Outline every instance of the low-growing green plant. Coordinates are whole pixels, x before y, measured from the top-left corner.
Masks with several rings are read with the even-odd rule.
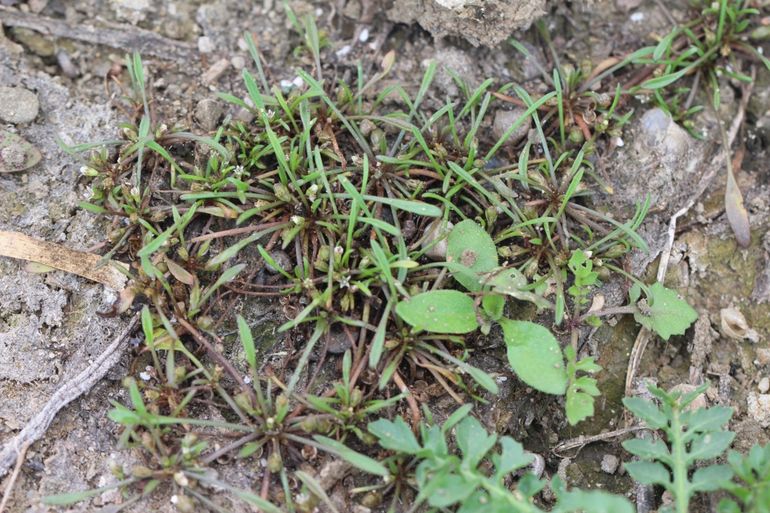
[[[728,461],[734,474],[734,479],[724,487],[734,498],[725,498],[720,501],[718,509],[719,513],[770,513],[770,445],[761,446],[755,444],[745,456],[732,450],[728,455]]]
[[[668,392],[654,386],[648,387],[650,392],[661,402],[657,407],[652,401],[636,397],[626,398],[622,402],[631,412],[653,429],[662,431],[665,440],[656,440],[640,438],[625,441],[622,447],[642,460],[625,464],[626,469],[634,480],[644,485],[660,485],[673,496],[673,504],[664,507],[663,511],[673,511],[677,513],[688,513],[690,501],[696,493],[719,490],[728,487],[732,474],[731,467],[724,465],[711,465],[705,466],[702,462],[721,457],[733,441],[736,433],[723,429],[733,414],[733,409],[721,406],[693,409],[687,407],[709,387],[707,383],[688,393]]]
[[[631,513],[634,509],[625,498],[600,491],[568,490],[557,476],[550,481],[541,479],[527,470],[534,458],[518,442],[507,436],[499,437],[486,431],[479,421],[468,415],[472,407],[466,406],[455,411],[443,425],[420,424],[418,438],[400,416],[392,420],[380,419],[370,423],[368,428],[381,447],[392,454],[383,460],[390,473],[385,484],[379,486],[383,494],[393,490],[395,494],[389,511],[417,511],[424,503],[431,507],[460,513],[505,512],[537,513],[545,511],[535,504],[534,497],[549,485],[557,498],[551,512]],[[399,496],[405,487],[415,487],[417,496],[407,504],[398,504]],[[354,459],[349,459],[351,464],[358,466]]]
[[[488,335],[492,324],[497,323],[502,327],[509,364],[520,379],[537,390],[554,395],[567,394],[566,409],[569,422],[575,424],[593,413],[593,397],[599,395],[595,379],[586,375],[577,376],[578,372],[592,374],[602,369],[590,358],[578,361],[576,347],[572,345],[566,354],[569,364],[565,366],[564,357],[558,341],[549,330],[536,322],[510,319],[504,316],[506,297],[532,302],[539,308],[554,310],[554,305],[543,297],[517,268],[500,268],[496,248],[492,237],[473,220],[464,220],[451,229],[447,238],[447,261],[441,264],[468,291],[448,290],[431,290],[419,293],[397,304],[396,313],[417,332],[425,331],[438,334],[466,334],[479,330]],[[598,274],[593,269],[593,262],[581,249],[570,258],[568,266],[573,274],[573,284],[568,290],[575,303],[573,338],[581,320],[598,321],[598,316],[619,313],[633,313],[637,321],[667,339],[673,333],[681,334],[697,317],[695,311],[674,292],[657,283],[644,289],[650,297],[640,299],[642,285],[638,284],[631,289],[631,304],[627,307],[599,311],[581,318],[581,308],[587,304],[590,289],[597,284]]]

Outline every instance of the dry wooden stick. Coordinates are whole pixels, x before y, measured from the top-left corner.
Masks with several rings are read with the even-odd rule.
[[[24,447],[40,439],[45,433],[59,411],[65,406],[87,392],[106,375],[109,370],[119,361],[125,349],[127,340],[138,324],[140,316],[137,312],[132,318],[127,325],[94,362],[58,389],[51,397],[42,409],[31,419],[27,423],[23,429],[0,449],[0,477],[4,476],[14,464]]]
[[[32,443],[28,442],[22,446],[18,452],[14,469],[8,482],[1,501],[0,502],[0,513],[4,513],[9,500],[10,500],[15,484],[22,467],[28,449],[31,444]]]
[[[131,26],[113,23],[103,22],[103,26],[96,26],[84,23],[73,26],[64,20],[45,17],[31,13],[26,13],[9,8],[0,6],[0,24],[7,26],[24,28],[33,30],[49,36],[71,39],[93,44],[102,45],[127,51],[134,51],[164,59],[193,62],[199,59],[199,54],[195,45],[187,42],[178,41],[161,36],[151,31]]]
[[[125,270],[129,269],[126,264],[111,260],[108,265],[98,266],[103,258],[99,255],[71,250],[61,245],[36,239],[18,232],[0,231],[0,256],[10,257],[39,263],[49,267],[75,274],[109,287],[117,291],[122,291],[128,278],[115,266],[120,266]]]

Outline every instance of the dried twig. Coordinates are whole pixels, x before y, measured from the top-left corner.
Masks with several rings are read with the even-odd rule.
[[[56,391],[41,410],[31,419],[27,423],[23,429],[0,449],[0,477],[5,475],[17,459],[24,446],[33,443],[41,438],[45,433],[59,411],[65,406],[87,392],[106,375],[109,370],[118,362],[122,355],[127,340],[139,322],[139,314],[135,314],[126,327],[110,344],[95,361]]]
[[[72,273],[102,284],[118,291],[122,291],[128,278],[116,266],[121,266],[125,270],[129,269],[125,263],[109,260],[110,265],[98,266],[103,258],[99,255],[71,250],[61,245],[45,241],[38,240],[18,232],[0,231],[0,256],[10,257],[39,263],[49,267]]]
[[[1,501],[0,502],[0,513],[4,513],[5,509],[10,498],[17,479],[20,472],[28,449],[31,443],[27,442],[19,450],[14,469],[8,482]]]
[[[640,430],[649,429],[647,426],[634,426],[632,427],[624,428],[589,436],[584,436],[582,435],[572,439],[566,440],[558,444],[552,451],[554,454],[559,455],[564,452],[570,450],[577,449],[578,451],[588,444],[623,436],[629,433],[635,432]]]
[[[107,46],[128,51],[133,51],[163,59],[193,62],[199,59],[199,54],[195,45],[185,42],[173,40],[159,35],[154,32],[131,26],[113,23],[103,22],[103,26],[97,26],[86,24],[71,25],[64,20],[45,17],[31,13],[27,13],[0,6],[0,23],[6,26],[30,29],[50,36],[71,39],[88,43]]]

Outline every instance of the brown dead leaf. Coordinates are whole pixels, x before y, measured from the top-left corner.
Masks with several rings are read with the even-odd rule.
[[[750,224],[747,211],[744,205],[743,197],[739,189],[732,172],[728,173],[725,195],[725,209],[729,223],[734,233],[739,246],[745,248],[749,246],[751,241]]]
[[[111,259],[110,264],[96,267],[102,257],[95,254],[71,250],[61,245],[35,239],[19,232],[0,231],[0,256],[15,258],[39,264],[81,276],[119,291],[125,287],[127,278],[117,267],[128,269],[128,265]]]

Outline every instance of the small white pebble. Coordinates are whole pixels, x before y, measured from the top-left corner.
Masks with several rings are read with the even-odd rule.
[[[179,500],[177,495],[175,494],[171,496],[170,501],[173,504],[177,504]]]
[[[369,38],[369,29],[364,27],[360,33],[358,38],[361,43],[365,43]]]
[[[337,57],[341,58],[346,56],[350,53],[352,49],[352,45],[345,45],[335,52]]]
[[[251,378],[249,376],[245,376],[243,379],[244,384],[250,384],[251,382]]]
[[[206,36],[203,36],[198,38],[198,48],[201,53],[211,53],[215,50],[215,46],[210,37]]]
[[[292,84],[295,86],[293,87],[299,88],[303,86],[304,82],[304,80],[300,77],[298,76],[293,79]]]
[[[601,467],[602,471],[608,474],[614,474],[617,470],[620,462],[617,456],[610,454],[605,454],[602,459],[601,463]]]
[[[140,373],[139,376],[143,381],[148,381],[151,379],[151,375],[147,372],[144,371]]]
[[[321,17],[323,14],[323,9],[320,7],[319,7],[315,9],[316,18],[317,17]]]
[[[293,82],[289,80],[284,79],[280,81],[280,87],[283,89],[288,89],[292,87],[293,83]]]
[[[615,139],[615,143],[617,147],[623,147],[625,143],[624,144],[624,140],[620,137],[616,137]]]
[[[759,381],[758,385],[758,389],[762,394],[767,393],[770,389],[770,378],[766,377],[764,377]]]
[[[630,16],[630,20],[633,22],[641,22],[645,17],[644,13],[640,12],[635,12]]]

